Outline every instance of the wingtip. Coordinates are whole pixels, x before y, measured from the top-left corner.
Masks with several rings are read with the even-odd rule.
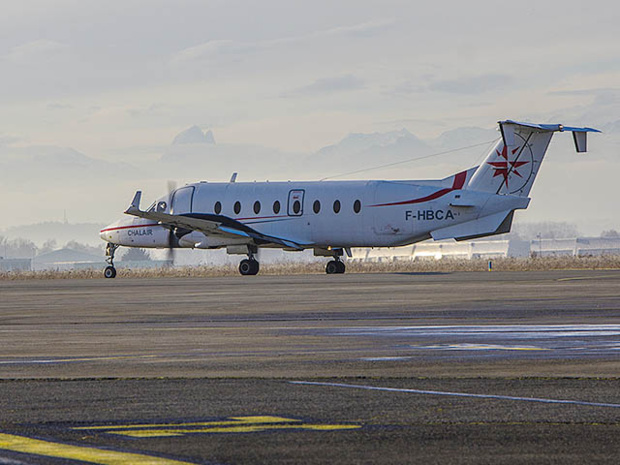
[[[129,214],[133,214],[137,212],[140,212],[140,206],[141,196],[142,192],[138,190],[135,194],[130,205],[124,213]]]

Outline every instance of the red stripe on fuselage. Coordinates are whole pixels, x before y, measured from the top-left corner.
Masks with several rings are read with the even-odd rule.
[[[125,226],[110,228],[104,229],[99,232],[102,233],[112,231],[128,229],[135,228],[158,226],[159,226],[159,223],[153,223],[155,224],[135,225]]]
[[[232,218],[235,219],[237,221],[256,220],[265,219],[282,218],[286,218],[289,216],[287,215],[276,215],[278,216],[274,216],[254,217],[250,217],[236,218]]]
[[[453,185],[451,190],[457,190],[462,189],[465,183],[467,176],[467,171],[462,171],[464,172],[457,173],[454,180]]]
[[[394,206],[412,204],[421,203],[437,199],[455,190],[460,190],[464,185],[466,180],[467,174],[467,170],[459,173],[454,176],[453,186],[450,188],[445,188],[435,192],[427,196],[421,198],[397,202],[373,205],[370,207]]]

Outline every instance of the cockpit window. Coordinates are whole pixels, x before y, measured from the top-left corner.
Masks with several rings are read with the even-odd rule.
[[[165,212],[167,208],[167,204],[165,201],[161,201],[157,203],[157,212]]]

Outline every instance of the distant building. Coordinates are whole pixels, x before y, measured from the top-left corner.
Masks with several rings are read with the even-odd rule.
[[[35,271],[46,270],[57,270],[94,269],[102,269],[106,266],[105,257],[65,248],[57,250],[37,256],[33,261],[33,268]],[[139,260],[131,261],[119,260],[114,262],[117,268],[128,268],[132,269],[143,268],[155,268],[167,265],[170,262],[163,260]]]
[[[105,261],[103,256],[98,256],[71,249],[66,248],[56,250],[36,256],[33,261],[33,268],[35,271],[48,270],[66,270],[77,269],[100,268],[104,267]]]
[[[598,237],[594,238],[555,239],[538,239],[531,241],[531,253],[543,256],[559,256],[563,255],[582,256],[588,256],[611,255],[620,254],[620,238],[603,238]]]
[[[31,259],[18,259],[12,258],[8,259],[6,258],[0,257],[0,272],[28,271],[31,271],[32,268]]]
[[[514,239],[500,240],[477,240],[458,242],[449,240],[445,241],[427,241],[397,248],[353,248],[351,261],[363,262],[378,262],[411,261],[429,259],[470,259],[483,258],[487,259],[505,257],[554,256],[564,255],[579,256],[592,256],[599,255],[620,254],[620,238],[576,238],[572,239],[546,239],[527,241]]]

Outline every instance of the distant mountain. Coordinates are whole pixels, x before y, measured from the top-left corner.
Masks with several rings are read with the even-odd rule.
[[[0,182],[22,186],[32,183],[42,185],[87,183],[107,177],[130,177],[137,173],[136,168],[126,163],[120,162],[111,162],[90,157],[72,148],[49,146],[28,146],[24,147],[4,146],[0,148],[0,156],[2,160],[2,168],[0,172]]]
[[[485,129],[477,127],[463,127],[443,132],[437,139],[426,141],[435,148],[445,150],[460,148],[480,143],[487,141],[491,141],[500,137],[500,133],[495,129]]]
[[[200,180],[228,180],[232,172],[239,172],[240,180],[254,180],[277,179],[285,172],[291,163],[299,159],[292,154],[270,148],[257,145],[241,144],[216,144],[214,135],[212,131],[203,132],[197,125],[192,127],[176,135],[170,146],[166,147],[158,163],[150,165],[149,169],[154,175],[183,179],[184,183]]]
[[[176,135],[171,145],[199,144],[208,144],[215,145],[215,139],[212,131],[210,130],[204,132],[197,126],[195,125],[185,130]]]
[[[336,144],[324,147],[318,151],[316,155],[321,157],[337,155],[349,155],[371,153],[376,154],[380,151],[387,154],[401,154],[405,153],[409,154],[413,151],[420,150],[424,151],[430,148],[414,135],[405,129],[400,130],[383,133],[376,132],[368,134],[358,133],[350,134]]]
[[[307,158],[308,164],[316,167],[329,168],[329,171],[362,169],[378,165],[402,161],[430,153],[431,149],[427,144],[405,129],[383,133],[362,134],[358,133],[350,134],[336,144],[324,147]]]

